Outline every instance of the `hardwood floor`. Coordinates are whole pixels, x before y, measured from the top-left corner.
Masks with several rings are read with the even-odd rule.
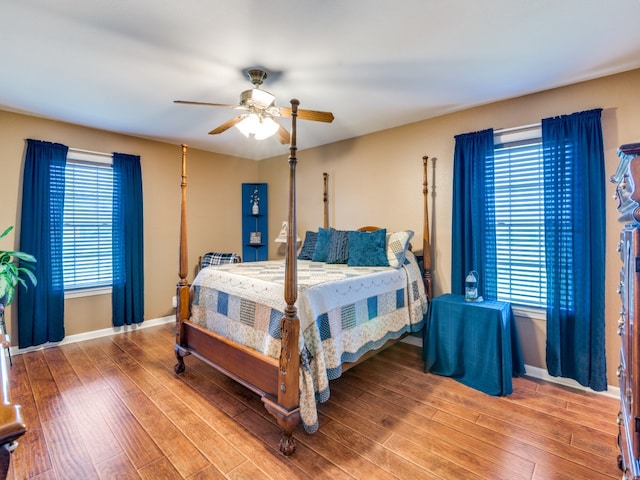
[[[332,382],[330,401],[320,406],[320,430],[311,436],[297,428],[297,452],[288,459],[277,450],[280,431],[256,395],[192,357],[185,358],[187,370],[180,378],[174,374],[173,325],[169,324],[14,356],[10,374],[11,399],[22,406],[28,429],[13,456],[8,479],[192,479],[393,479],[621,479],[616,463],[618,452],[616,443],[618,402],[614,399],[525,378],[514,379],[514,393],[507,397],[491,397],[446,378],[424,373],[419,348],[403,343],[377,355]]]

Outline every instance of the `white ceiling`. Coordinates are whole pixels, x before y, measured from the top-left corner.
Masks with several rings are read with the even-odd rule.
[[[616,73],[640,67],[640,0],[268,0],[0,0],[0,108],[102,129],[242,157],[258,159],[289,153],[286,145],[279,144],[275,137],[261,141],[245,138],[234,128],[214,137],[207,132],[236,115],[233,109],[173,104],[174,99],[237,104],[240,92],[252,87],[242,71],[260,65],[272,73],[262,87],[276,96],[278,106],[288,106],[290,98],[299,98],[302,108],[334,112],[335,120],[330,124],[300,120],[298,142],[300,150],[378,131],[478,105]],[[290,121],[281,119],[288,129]]]

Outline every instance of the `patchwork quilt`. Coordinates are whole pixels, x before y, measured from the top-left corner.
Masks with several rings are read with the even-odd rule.
[[[342,363],[356,361],[367,351],[380,348],[386,341],[397,338],[405,333],[418,331],[422,328],[427,310],[427,300],[419,268],[414,255],[409,251],[402,267],[349,267],[345,265],[298,260],[298,298],[296,304],[300,321],[300,397],[301,419],[306,432],[312,433],[318,429],[317,402],[325,402],[329,397],[329,380],[337,378],[342,374]],[[202,269],[192,284],[192,308],[190,321],[273,358],[280,358],[280,323],[286,304],[283,294],[285,272],[283,260],[221,265]]]

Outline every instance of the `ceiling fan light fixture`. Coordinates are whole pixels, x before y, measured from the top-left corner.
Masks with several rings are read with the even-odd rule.
[[[235,125],[245,137],[252,137],[258,140],[266,139],[274,135],[279,130],[279,124],[269,117],[261,116],[254,113],[246,115],[240,122]]]
[[[267,77],[267,73],[261,68],[253,68],[244,72],[255,88],[243,91],[240,95],[240,101],[238,105],[234,105],[206,102],[174,100],[175,103],[222,107],[238,109],[245,111],[223,123],[209,132],[210,135],[215,135],[225,132],[235,125],[246,138],[252,137],[258,140],[262,140],[277,134],[280,144],[289,144],[291,140],[290,133],[273,118],[282,117],[292,117],[292,108],[275,106],[275,96],[270,93],[260,89],[259,87]],[[299,119],[331,123],[334,119],[333,113],[311,110],[305,110],[297,109],[297,115]]]
[[[261,109],[265,109],[270,107],[274,105],[275,97],[270,93],[260,89],[256,88],[249,90],[247,90],[241,93],[240,98],[240,104],[251,107],[256,107]]]

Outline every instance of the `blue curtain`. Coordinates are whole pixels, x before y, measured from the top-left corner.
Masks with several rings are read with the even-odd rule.
[[[23,183],[20,238],[20,250],[36,256],[35,273],[37,280],[37,286],[19,287],[18,304],[18,340],[20,349],[49,342],[61,341],[65,337],[64,322],[64,292],[62,258],[63,213],[65,186],[65,170],[68,147],[64,145],[28,139],[26,150]]]
[[[607,389],[605,349],[604,290],[605,266],[605,188],[604,153],[601,126],[601,109],[589,111],[542,120],[544,180],[545,236],[547,280],[547,334],[546,357],[548,371],[551,375],[571,378],[596,391]]]
[[[143,207],[141,165],[139,156],[113,153],[114,182],[113,215],[113,278],[112,301],[112,321],[114,326],[121,326],[142,323],[144,314],[144,262],[143,239]]]
[[[497,291],[496,240],[495,221],[494,172],[494,147],[493,128],[478,132],[462,134],[455,137],[453,185],[452,242],[452,276],[451,293],[463,295],[465,278],[470,270],[476,270],[479,275],[479,294],[488,299],[497,299]]]

